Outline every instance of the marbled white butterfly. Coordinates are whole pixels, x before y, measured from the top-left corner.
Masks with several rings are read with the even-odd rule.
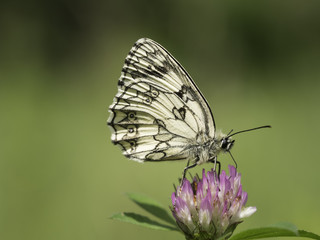
[[[253,130],[271,126],[264,126],[226,135],[216,131],[214,119],[208,103],[189,75],[182,66],[168,51],[155,41],[143,37],[135,43],[125,60],[118,84],[118,91],[109,110],[111,114],[108,120],[108,124],[112,130],[112,142],[120,146],[125,156],[133,160],[141,162],[148,161],[152,162],[178,160],[187,160],[188,164],[184,171],[183,179],[187,169],[206,162],[212,162],[220,166],[217,157],[220,152],[229,152],[235,142],[230,137],[241,132]]]

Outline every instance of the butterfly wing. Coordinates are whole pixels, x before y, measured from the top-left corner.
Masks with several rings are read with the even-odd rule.
[[[189,75],[183,68],[171,55],[167,50],[153,40],[144,38],[137,41],[132,48],[126,58],[118,84],[118,92],[115,97],[113,103],[109,108],[111,114],[108,120],[108,124],[113,131],[111,139],[114,144],[118,144],[122,149],[124,155],[129,158],[138,161],[157,161],[187,159],[192,157],[191,153],[200,137],[203,140],[214,137],[215,131],[215,123],[209,106],[205,99]]]

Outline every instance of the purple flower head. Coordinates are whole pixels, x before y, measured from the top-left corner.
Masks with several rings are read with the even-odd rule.
[[[233,166],[229,166],[229,176],[223,170],[219,176],[213,170],[209,171],[205,175],[205,171],[203,168],[202,179],[195,176],[191,184],[187,179],[184,179],[182,185],[171,196],[173,206],[172,211],[174,217],[178,225],[185,234],[187,239],[216,239],[220,237],[226,238],[230,237],[237,225],[242,222],[243,218],[251,216],[256,211],[256,207],[245,207],[247,199],[247,193],[242,190],[241,180],[241,176]]]

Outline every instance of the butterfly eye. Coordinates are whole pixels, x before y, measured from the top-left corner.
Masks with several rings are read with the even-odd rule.
[[[222,149],[226,149],[228,145],[228,143],[226,139],[222,139],[221,143],[221,147]]]

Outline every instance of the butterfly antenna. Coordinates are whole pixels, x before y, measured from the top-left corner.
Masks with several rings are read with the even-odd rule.
[[[271,126],[269,125],[264,125],[266,126],[262,126],[250,129],[239,131],[234,133],[230,135],[228,133],[228,137],[230,137],[240,133],[251,131],[264,128],[271,128]]]
[[[237,167],[237,163],[234,158],[230,151],[227,152],[230,154],[230,155],[235,165],[236,170],[238,166]]]
[[[226,135],[229,136],[233,131],[233,129],[231,129],[231,131]]]

